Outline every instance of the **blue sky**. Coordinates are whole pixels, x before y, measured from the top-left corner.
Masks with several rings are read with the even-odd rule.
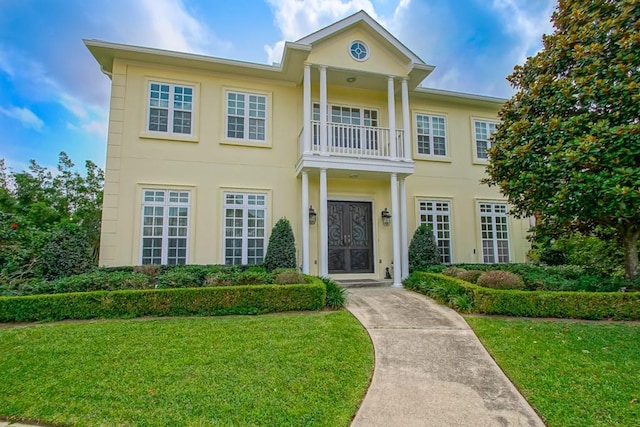
[[[27,168],[29,159],[36,159],[40,165],[55,166],[59,151],[65,151],[78,166],[88,159],[104,167],[110,82],[82,43],[83,38],[94,39],[196,53],[262,63],[279,62],[284,40],[293,41],[361,9],[370,14],[427,63],[436,66],[436,70],[423,84],[428,87],[503,97],[510,97],[512,91],[505,79],[514,67],[541,49],[541,34],[552,32],[549,20],[557,0],[159,0],[0,0],[0,156],[13,171]]]

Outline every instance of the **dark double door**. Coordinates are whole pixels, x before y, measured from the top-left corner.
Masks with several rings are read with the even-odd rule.
[[[372,207],[370,202],[332,201],[328,201],[328,269],[330,274],[345,273],[370,273],[374,272],[373,265]]]

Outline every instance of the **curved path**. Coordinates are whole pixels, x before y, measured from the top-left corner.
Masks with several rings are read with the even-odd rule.
[[[375,368],[372,383],[351,426],[467,426],[471,427],[508,426],[544,427],[543,422],[497,365],[481,344],[463,318],[454,311],[422,295],[402,289],[386,287],[348,288],[348,308],[368,330],[375,348]]]

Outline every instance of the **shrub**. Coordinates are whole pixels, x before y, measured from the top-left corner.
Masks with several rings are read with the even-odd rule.
[[[520,289],[524,288],[524,282],[522,278],[516,274],[506,271],[495,270],[491,271],[485,271],[477,278],[477,284],[484,287],[498,289]]]
[[[441,264],[440,255],[436,243],[432,228],[429,225],[423,224],[416,229],[409,246],[409,271],[423,271],[427,269],[431,266]]]
[[[146,289],[154,286],[146,275],[135,273],[113,272],[114,273],[94,272],[66,277],[54,281],[44,282],[39,287],[44,292],[33,292],[36,293],[67,293],[74,292],[109,291],[129,289]]]
[[[109,292],[104,291],[53,295],[38,295],[19,297],[0,297],[0,322],[47,321],[70,319],[115,318],[128,318],[146,316],[217,315],[226,314],[258,314],[263,313],[322,309],[325,305],[326,293],[324,284],[318,278],[311,278],[311,284],[287,285],[239,286],[212,288],[128,290]]]
[[[289,220],[285,218],[281,218],[275,225],[270,236],[266,254],[264,260],[264,267],[270,272],[278,268],[296,268],[296,256],[295,241],[292,229]]]
[[[133,272],[138,273],[145,274],[149,278],[149,282],[154,284],[155,287],[157,279],[161,272],[161,268],[160,265],[154,264],[147,264],[133,267]]]
[[[460,274],[466,271],[465,269],[451,266],[452,267],[447,267],[442,270],[441,273],[442,274],[452,277],[456,277]]]
[[[457,304],[468,304],[470,311],[482,314],[524,317],[548,317],[585,319],[640,320],[640,293],[606,292],[593,293],[585,292],[557,292],[490,289],[467,283],[461,280],[438,274],[418,272],[411,274],[404,282],[406,288],[426,295],[455,308]]]
[[[273,281],[277,284],[294,284],[305,283],[305,279],[303,274],[295,270],[291,269],[287,270],[277,269],[272,273],[273,277]]]
[[[158,277],[156,287],[160,289],[167,288],[200,287],[204,285],[207,277],[212,271],[212,269],[217,269],[221,267],[212,267],[197,265],[185,265],[181,266],[177,266],[163,273]]]
[[[325,307],[332,309],[339,309],[344,307],[346,303],[346,290],[331,279],[325,277],[321,279],[324,284],[326,288],[326,292]]]
[[[42,249],[40,257],[37,263],[38,276],[43,279],[52,280],[73,275],[85,273],[94,267],[94,258],[92,246],[90,245],[86,230],[78,225],[70,223],[62,223],[49,235],[47,240]]]
[[[238,286],[245,285],[253,285],[270,284],[273,282],[270,274],[264,271],[243,271],[235,274],[234,280],[234,284]],[[300,283],[305,283],[303,282],[297,282]]]
[[[456,275],[456,277],[462,280],[475,284],[477,283],[478,279],[483,272],[480,270],[463,270]]]

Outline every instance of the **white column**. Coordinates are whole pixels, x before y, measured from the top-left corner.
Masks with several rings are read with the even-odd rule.
[[[395,100],[394,77],[390,76],[388,78],[388,110],[389,116],[388,120],[389,126],[389,134],[390,150],[389,154],[392,160],[397,159],[397,143],[396,139]]]
[[[311,69],[309,64],[305,63],[304,67],[303,84],[303,152],[308,153],[311,149]]]
[[[328,215],[327,192],[327,174],[326,169],[320,169],[320,203],[318,217],[319,217],[320,229],[319,237],[320,241],[319,272],[321,277],[328,276]]]
[[[404,280],[409,274],[408,249],[409,242],[408,241],[408,218],[407,211],[406,188],[406,178],[402,178],[399,180],[400,196],[400,217],[401,245],[402,271],[401,278]]]
[[[398,194],[398,179],[396,173],[391,173],[391,194],[392,216],[393,249],[393,263],[394,267],[393,272],[393,287],[402,287],[401,279],[402,267],[400,244],[400,218]]]
[[[321,154],[326,155],[327,153],[328,134],[327,123],[327,66],[320,66],[320,144]]]
[[[412,133],[410,122],[409,95],[408,97],[408,78],[402,78],[402,103],[403,125],[404,135],[403,156],[405,160],[409,161],[412,157],[411,149],[412,147],[411,143]]]
[[[302,272],[305,274],[309,274],[310,265],[309,264],[309,194],[308,173],[304,170],[302,173],[302,202],[301,206],[302,224]]]

